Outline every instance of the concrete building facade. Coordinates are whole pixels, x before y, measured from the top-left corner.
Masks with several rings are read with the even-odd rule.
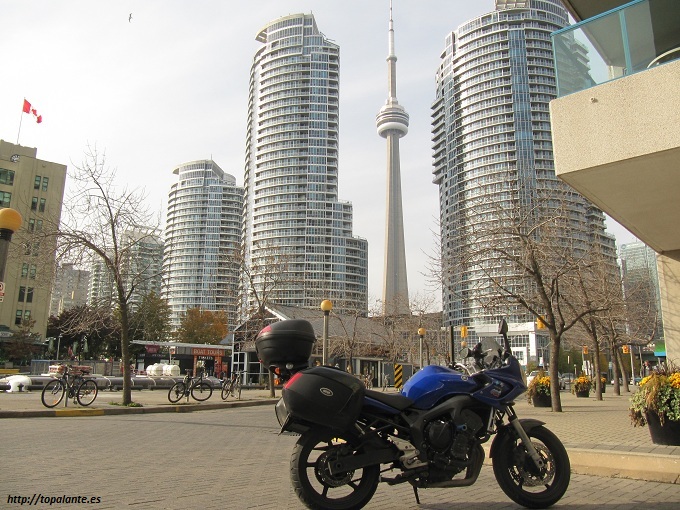
[[[35,321],[30,331],[45,337],[50,308],[51,292],[55,269],[56,237],[42,235],[59,225],[63,200],[67,165],[37,159],[37,149],[14,144],[0,140],[0,207],[10,207],[21,213],[23,224],[19,231],[14,234],[9,249],[5,275],[5,298],[0,304],[0,324],[4,329],[15,330],[25,321]]]
[[[351,203],[338,200],[339,74],[340,47],[320,32],[312,14],[294,14],[269,22],[255,37],[261,46],[256,53],[251,67],[246,146],[244,217],[242,227],[246,266],[253,270],[252,279],[243,282],[244,303],[241,316],[248,317],[256,302],[256,294],[270,303],[318,309],[321,300],[330,299],[338,311],[367,311],[367,241],[353,235],[353,211]],[[268,288],[272,275],[266,272],[276,263],[278,284]]]
[[[550,103],[557,176],[583,194],[657,253],[657,262],[667,358],[680,362],[680,237],[675,229],[680,219],[680,131],[677,126],[680,115],[680,5],[676,0],[639,0],[631,2],[612,0],[597,2],[586,0],[564,0],[565,5],[578,24],[553,34],[558,80],[574,66],[568,54],[561,51],[565,43],[577,39],[590,48],[587,78],[578,90],[560,88],[559,97]]]

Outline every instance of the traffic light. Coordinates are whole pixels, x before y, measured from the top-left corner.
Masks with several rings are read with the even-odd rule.
[[[588,348],[585,344],[583,347],[583,355],[588,355]]]
[[[546,327],[545,322],[544,322],[542,317],[538,317],[540,318],[537,318],[536,323],[537,329],[546,329]]]
[[[622,349],[623,354],[629,354],[630,350],[628,345],[624,345],[623,344]]]
[[[466,325],[462,325],[461,328],[461,338],[466,338],[468,335],[468,328]]]

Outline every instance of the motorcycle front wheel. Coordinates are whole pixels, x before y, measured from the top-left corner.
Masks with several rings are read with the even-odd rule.
[[[539,471],[520,440],[513,437],[513,434],[507,434],[502,443],[498,445],[497,452],[493,459],[493,470],[498,483],[505,494],[511,499],[524,507],[539,509],[546,508],[556,503],[566,492],[570,479],[570,462],[566,451],[560,440],[550,431],[541,425],[526,432],[544,463],[544,467]]]
[[[324,510],[351,510],[363,508],[371,499],[378,485],[380,466],[376,465],[341,473],[331,473],[329,466],[338,457],[362,451],[356,438],[352,434],[333,432],[326,430],[311,430],[301,436],[294,449],[291,460],[291,478],[294,489],[299,499],[310,509]]]

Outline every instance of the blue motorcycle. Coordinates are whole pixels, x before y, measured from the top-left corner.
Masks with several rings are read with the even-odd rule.
[[[464,487],[475,484],[486,456],[482,444],[493,438],[490,450],[494,474],[501,488],[510,499],[527,508],[547,508],[564,496],[570,480],[570,465],[567,453],[559,439],[538,420],[518,418],[513,408],[514,400],[526,390],[519,362],[511,353],[505,320],[501,321],[499,333],[503,338],[503,347],[483,352],[480,344],[461,353],[466,362],[455,369],[428,365],[410,378],[399,395],[366,390],[359,379],[338,369],[322,366],[306,368],[315,338],[311,324],[302,320],[289,320],[272,324],[257,334],[256,347],[260,360],[285,382],[276,412],[282,431],[300,434],[291,459],[291,480],[297,496],[308,508],[342,510],[363,508],[372,498],[380,481],[390,485],[409,483],[419,504],[419,489]]]

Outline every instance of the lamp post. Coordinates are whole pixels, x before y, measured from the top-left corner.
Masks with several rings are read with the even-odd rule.
[[[424,336],[426,332],[426,329],[422,327],[418,329],[419,341],[419,357],[420,369],[424,368],[423,367],[423,342]]]
[[[328,340],[329,328],[329,314],[332,309],[333,305],[330,300],[325,300],[321,302],[320,307],[324,314],[323,336],[322,351],[322,365],[327,365]]]
[[[21,214],[16,210],[9,208],[0,209],[0,287],[3,287],[0,290],[4,292],[4,277],[9,245],[13,234],[21,227],[22,221]]]

